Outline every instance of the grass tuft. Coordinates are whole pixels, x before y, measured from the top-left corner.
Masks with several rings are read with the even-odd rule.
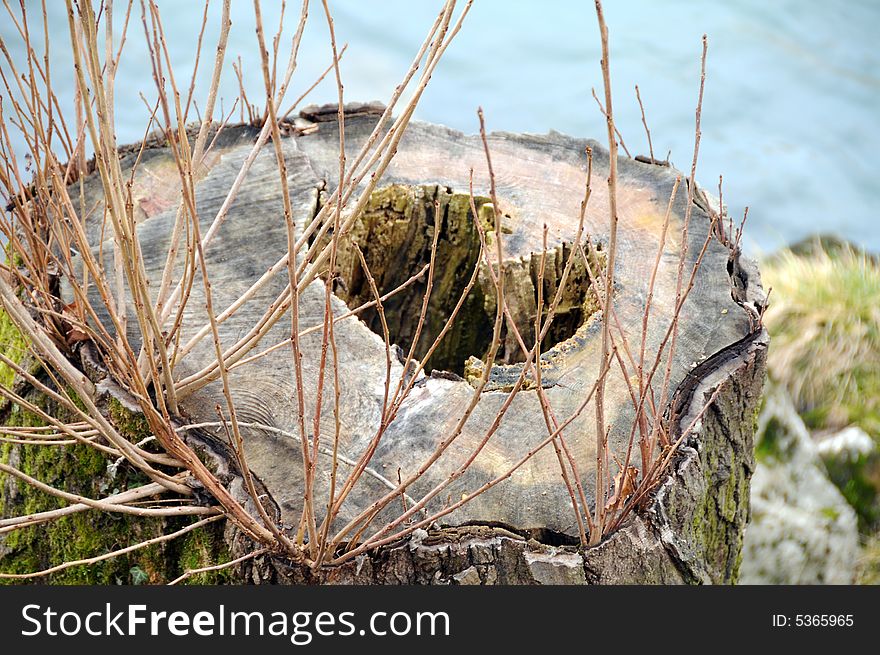
[[[847,245],[832,249],[818,244],[803,254],[784,251],[766,262],[762,274],[766,285],[773,288],[772,303],[764,318],[772,337],[769,360],[770,374],[787,388],[804,420],[811,429],[838,429],[854,423],[880,440],[880,265],[873,259]]]

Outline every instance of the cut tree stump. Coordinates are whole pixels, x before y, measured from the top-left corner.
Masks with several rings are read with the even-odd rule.
[[[764,298],[755,264],[712,237],[680,319],[668,402],[672,432],[680,435],[714,394],[714,400],[681,446],[667,476],[643,508],[596,548],[578,548],[575,515],[552,447],[545,447],[504,481],[442,518],[439,526],[317,574],[269,555],[245,562],[236,571],[241,581],[278,582],[465,584],[734,582],[748,515],[754,418],[763,384],[768,337],[759,320]],[[576,235],[590,148],[592,153],[592,191],[584,223],[587,263],[578,254],[553,330],[542,345],[542,387],[560,421],[577,411],[600,370],[601,316],[587,275],[603,273],[608,231],[608,151],[595,142],[552,133],[542,136],[493,133],[488,137],[502,215],[505,282],[511,313],[529,347],[533,344],[539,267],[544,259],[544,299],[552,297]],[[435,283],[417,356],[423,353],[442,327],[478,260],[479,234],[468,203],[471,168],[478,216],[492,244],[495,236],[486,162],[480,138],[436,125],[412,122],[369,205],[340,249],[333,312],[337,315],[373,298],[351,242],[358,243],[382,293],[395,288],[428,263],[434,230],[439,230]],[[334,527],[340,527],[417,469],[451,431],[475,391],[495,317],[495,293],[484,267],[456,323],[383,436],[368,469],[345,504]],[[230,379],[240,421],[276,429],[244,428],[245,455],[285,527],[298,525],[302,500],[302,472],[292,360],[289,346],[232,370]],[[288,251],[276,159],[271,142],[261,150],[221,229],[206,252],[216,308],[225,308]],[[679,171],[622,157],[618,162],[619,231],[613,307],[623,329],[637,349],[649,283],[672,187]],[[336,323],[341,412],[340,475],[345,476],[377,431],[383,400],[387,356],[376,312]],[[335,106],[305,109],[282,141],[295,224],[301,233],[337,186],[339,137]],[[503,473],[548,436],[532,373],[493,435],[468,468],[426,508],[434,513]],[[135,171],[133,193],[147,272],[157,281],[164,263],[179,196],[178,171],[167,147],[157,142],[146,149]],[[647,360],[651,362],[672,319],[680,250],[686,244],[685,281],[706,239],[712,210],[698,190],[684,244],[681,235],[688,195],[684,178],[674,202],[659,267],[647,335]],[[488,384],[462,433],[407,493],[416,500],[459,468],[487,432],[524,365],[513,333],[507,330]],[[207,172],[196,187],[197,208],[204,234],[257,137],[255,127],[225,127],[210,153]],[[392,385],[404,370],[425,286],[424,277],[384,305],[395,348],[391,364]],[[634,412],[625,381],[616,364],[608,375],[605,410],[611,450],[624,459]],[[563,433],[579,470],[588,501],[594,503],[595,409],[592,401]],[[221,341],[228,346],[244,335],[282,291],[288,275],[285,269],[221,328]],[[210,458],[243,502],[246,497],[219,430],[188,430],[186,439]],[[376,105],[346,106],[345,143],[350,163],[379,118]],[[218,381],[183,400],[181,423],[216,422],[216,405],[225,406]],[[320,327],[302,338],[306,416],[313,414],[321,345]],[[298,312],[301,330],[323,325],[324,282],[318,279],[303,292]],[[210,336],[176,366],[175,378],[184,379],[215,361]],[[184,320],[183,343],[207,321],[201,283],[197,278]],[[322,453],[333,446],[333,375],[328,375],[322,413]],[[318,507],[327,505],[330,456],[323,453],[315,490]],[[285,317],[266,336],[258,350],[290,339],[290,320]],[[102,200],[101,180],[95,174],[86,179],[87,207]],[[254,546],[231,526],[225,534],[236,556]],[[82,349],[87,372],[101,378],[101,363],[90,348]],[[397,501],[373,520],[373,530],[400,514]],[[102,243],[95,223],[90,233],[112,267],[110,241]],[[106,378],[100,388],[125,403],[125,393]],[[130,170],[138,154],[135,146],[123,153],[123,170]]]

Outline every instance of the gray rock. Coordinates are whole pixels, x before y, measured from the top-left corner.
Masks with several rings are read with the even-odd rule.
[[[853,582],[858,549],[857,515],[829,479],[815,444],[787,394],[782,388],[768,384],[764,407],[759,417],[756,453],[758,462],[751,486],[752,520],[746,530],[740,582],[744,584],[849,584]]]
[[[856,461],[862,456],[868,456],[875,452],[877,448],[871,436],[857,426],[851,425],[838,432],[825,436],[816,442],[817,452],[823,459],[850,462]]]

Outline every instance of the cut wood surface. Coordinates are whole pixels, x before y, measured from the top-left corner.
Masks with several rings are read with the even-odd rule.
[[[480,239],[467,203],[471,168],[478,207],[487,206],[490,182],[480,137],[416,121],[409,128],[364,217],[351,232],[386,292],[426,265],[434,229],[439,229],[437,277],[425,332],[436,335],[476,262]],[[512,314],[531,345],[536,307],[535,287],[545,225],[548,237],[544,298],[549,296],[576,237],[590,149],[592,153],[592,191],[583,226],[593,245],[585,248],[600,273],[608,234],[607,150],[595,142],[565,136],[494,133],[488,136],[503,223],[504,268]],[[484,269],[463,314],[434,360],[438,368],[421,377],[382,437],[375,454],[336,522],[341,526],[386,494],[399,478],[415,473],[450,433],[475,392],[472,380],[485,346],[490,339],[495,295]],[[726,366],[731,377],[751,351],[735,347],[762,333],[755,319],[761,291],[755,273],[713,237],[680,317],[668,402],[677,390],[689,401],[700,384]],[[230,379],[240,422],[274,429],[243,428],[247,461],[277,506],[285,526],[299,522],[303,494],[301,452],[297,429],[296,387],[288,345],[232,369]],[[206,252],[217,312],[229,306],[288,251],[276,157],[270,142],[258,155],[229,213]],[[619,230],[613,309],[637,356],[649,283],[677,170],[673,168],[620,158],[618,189]],[[579,532],[553,447],[545,447],[504,481],[444,517],[440,523],[457,526],[475,523],[576,539]],[[577,411],[600,371],[601,319],[582,264],[565,293],[557,330],[542,350],[542,386],[560,422]],[[386,352],[383,341],[362,319],[349,318],[336,323],[341,409],[340,473],[344,477],[378,431],[385,390]],[[295,224],[301,233],[337,186],[339,134],[335,108],[306,111],[282,141]],[[549,436],[531,373],[496,430],[468,467],[426,507],[432,513],[469,495],[514,465]],[[146,269],[157,289],[179,200],[179,173],[168,149],[159,144],[145,151],[135,172],[133,190]],[[647,337],[647,362],[651,362],[673,318],[680,254],[685,245],[685,284],[711,227],[704,200],[693,205],[685,244],[681,240],[688,195],[684,179],[674,200],[656,282]],[[508,330],[502,349],[502,357],[463,432],[406,493],[416,500],[462,467],[492,426],[520,369],[517,344]],[[196,185],[197,211],[205,233],[257,136],[254,127],[225,127],[208,157],[209,172]],[[591,504],[594,500],[596,407],[591,402],[563,432]],[[610,426],[609,443],[617,458],[624,460],[634,412],[626,381],[615,363],[608,375],[605,413]],[[392,385],[403,372],[425,279],[388,303],[389,328],[399,339],[390,370]],[[226,348],[245,335],[284,290],[288,275],[283,267],[277,276],[219,328]],[[331,307],[338,317],[371,297],[352,259],[354,248],[340,247],[340,282]],[[333,375],[326,381],[316,500],[326,507],[333,433]],[[193,423],[217,421],[216,404],[224,405],[219,381],[186,396],[180,407],[184,419]],[[320,328],[302,337],[306,417],[314,410],[321,345]],[[369,106],[360,106],[345,121],[345,141],[350,162],[378,120]],[[324,282],[317,278],[303,291],[299,308],[301,331],[323,324]],[[182,381],[216,361],[210,335],[175,365],[174,378]],[[207,322],[202,285],[197,280],[184,320],[182,344]],[[284,318],[265,336],[258,350],[290,340],[290,319]],[[94,175],[86,180],[88,204],[100,218],[101,181]],[[90,233],[112,267],[111,242],[101,244],[97,218]],[[737,420],[757,399],[731,397]],[[401,513],[397,503],[374,521],[374,528]],[[124,170],[130,170],[137,154],[125,154]],[[497,238],[491,221],[484,222],[490,241]],[[662,368],[654,380],[659,392]],[[209,435],[222,441],[222,430]]]

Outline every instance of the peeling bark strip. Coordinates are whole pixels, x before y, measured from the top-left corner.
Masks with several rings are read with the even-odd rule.
[[[755,309],[763,302],[758,277],[741,257],[713,238],[680,318],[670,389],[681,389],[672,419],[680,434],[714,392],[715,399],[683,446],[669,478],[643,513],[597,547],[581,553],[566,545],[578,539],[575,518],[552,448],[544,448],[506,480],[444,517],[446,527],[347,563],[318,577],[265,557],[241,564],[241,574],[256,581],[464,583],[621,582],[729,582],[736,577],[742,530],[747,519],[753,419],[763,378],[767,334],[755,322]],[[381,272],[382,293],[418,271],[435,229],[441,229],[437,288],[429,310],[425,340],[438,332],[450,302],[475,264],[472,220],[465,202],[472,167],[479,215],[487,205],[489,181],[480,139],[439,126],[413,122],[371,203],[347,239],[359,243],[374,274]],[[594,182],[608,175],[608,154],[599,144],[554,133],[544,136],[497,133],[488,136],[496,178],[511,309],[517,324],[532,325],[537,307],[534,270],[547,226],[547,299],[555,292],[555,275],[576,239],[589,147],[592,151]],[[347,500],[334,527],[340,527],[389,491],[386,480],[413,474],[450,432],[475,389],[464,378],[479,372],[485,344],[483,316],[494,316],[492,284],[484,279],[475,288],[458,324],[385,432],[367,471]],[[230,383],[242,425],[261,424],[272,429],[242,428],[248,463],[267,491],[279,520],[288,527],[299,521],[302,499],[301,446],[284,433],[296,433],[296,392],[290,357],[282,350],[231,370]],[[286,253],[287,243],[274,150],[267,146],[258,156],[224,224],[205,252],[217,311],[228,306]],[[637,341],[666,208],[678,171],[625,158],[618,161],[618,238],[614,307],[624,332]],[[586,261],[575,267],[556,331],[542,345],[542,385],[557,417],[564,420],[580,406],[599,369],[601,323],[595,300],[586,288]],[[386,364],[384,343],[363,321],[347,319],[337,323],[343,461],[355,462],[375,435],[381,411]],[[335,106],[305,110],[283,142],[294,223],[301,234],[337,186],[339,140]],[[537,392],[526,383],[490,441],[467,470],[426,507],[431,513],[469,494],[510,467],[547,437]],[[134,176],[133,194],[147,273],[155,278],[164,264],[177,204],[177,171],[167,148],[154,148],[144,154]],[[685,271],[688,275],[711,229],[708,214],[695,203],[685,245],[679,241],[687,200],[681,192],[675,198],[656,283],[647,337],[649,357],[658,350],[674,314],[679,252],[686,246]],[[464,431],[407,493],[418,499],[462,464],[490,427],[522,365],[516,362],[517,345],[506,335],[503,356]],[[209,172],[196,186],[197,211],[205,230],[218,209],[256,134],[252,127],[225,128],[208,159]],[[314,411],[324,305],[323,281],[315,280],[300,297],[300,330],[316,329],[301,338],[306,415]],[[608,377],[605,394],[610,448],[624,459],[634,412],[625,381],[615,364]],[[595,409],[591,405],[563,432],[590,504],[594,503]],[[282,291],[287,280],[282,273],[219,327],[224,345],[244,335]],[[608,190],[595,182],[584,225],[593,247],[585,247],[592,271],[601,273],[606,245]],[[350,247],[342,243],[333,313],[338,316],[370,297]],[[224,402],[217,382],[181,400],[183,418],[193,423],[216,421],[215,406]],[[368,104],[346,114],[345,141],[349,158],[360,149],[379,118]],[[413,334],[413,301],[424,287],[415,286],[387,307],[403,352]],[[242,485],[222,448],[206,446],[222,435],[203,431],[189,434],[227,475],[232,492],[245,499]],[[209,337],[176,364],[177,381],[208,367],[216,357]],[[200,283],[195,282],[180,341],[185,344],[207,320]],[[321,454],[315,491],[316,507],[327,507],[330,459]],[[262,349],[289,339],[289,321],[281,321],[263,338]],[[334,434],[333,402],[323,402],[322,435]],[[86,181],[87,206],[101,199],[101,182],[92,175]],[[376,528],[400,514],[396,503],[373,520]],[[391,374],[394,381],[408,363],[393,358]],[[240,555],[250,547],[242,538],[229,535]],[[91,226],[98,252],[99,225]],[[332,398],[332,378],[324,391]]]

